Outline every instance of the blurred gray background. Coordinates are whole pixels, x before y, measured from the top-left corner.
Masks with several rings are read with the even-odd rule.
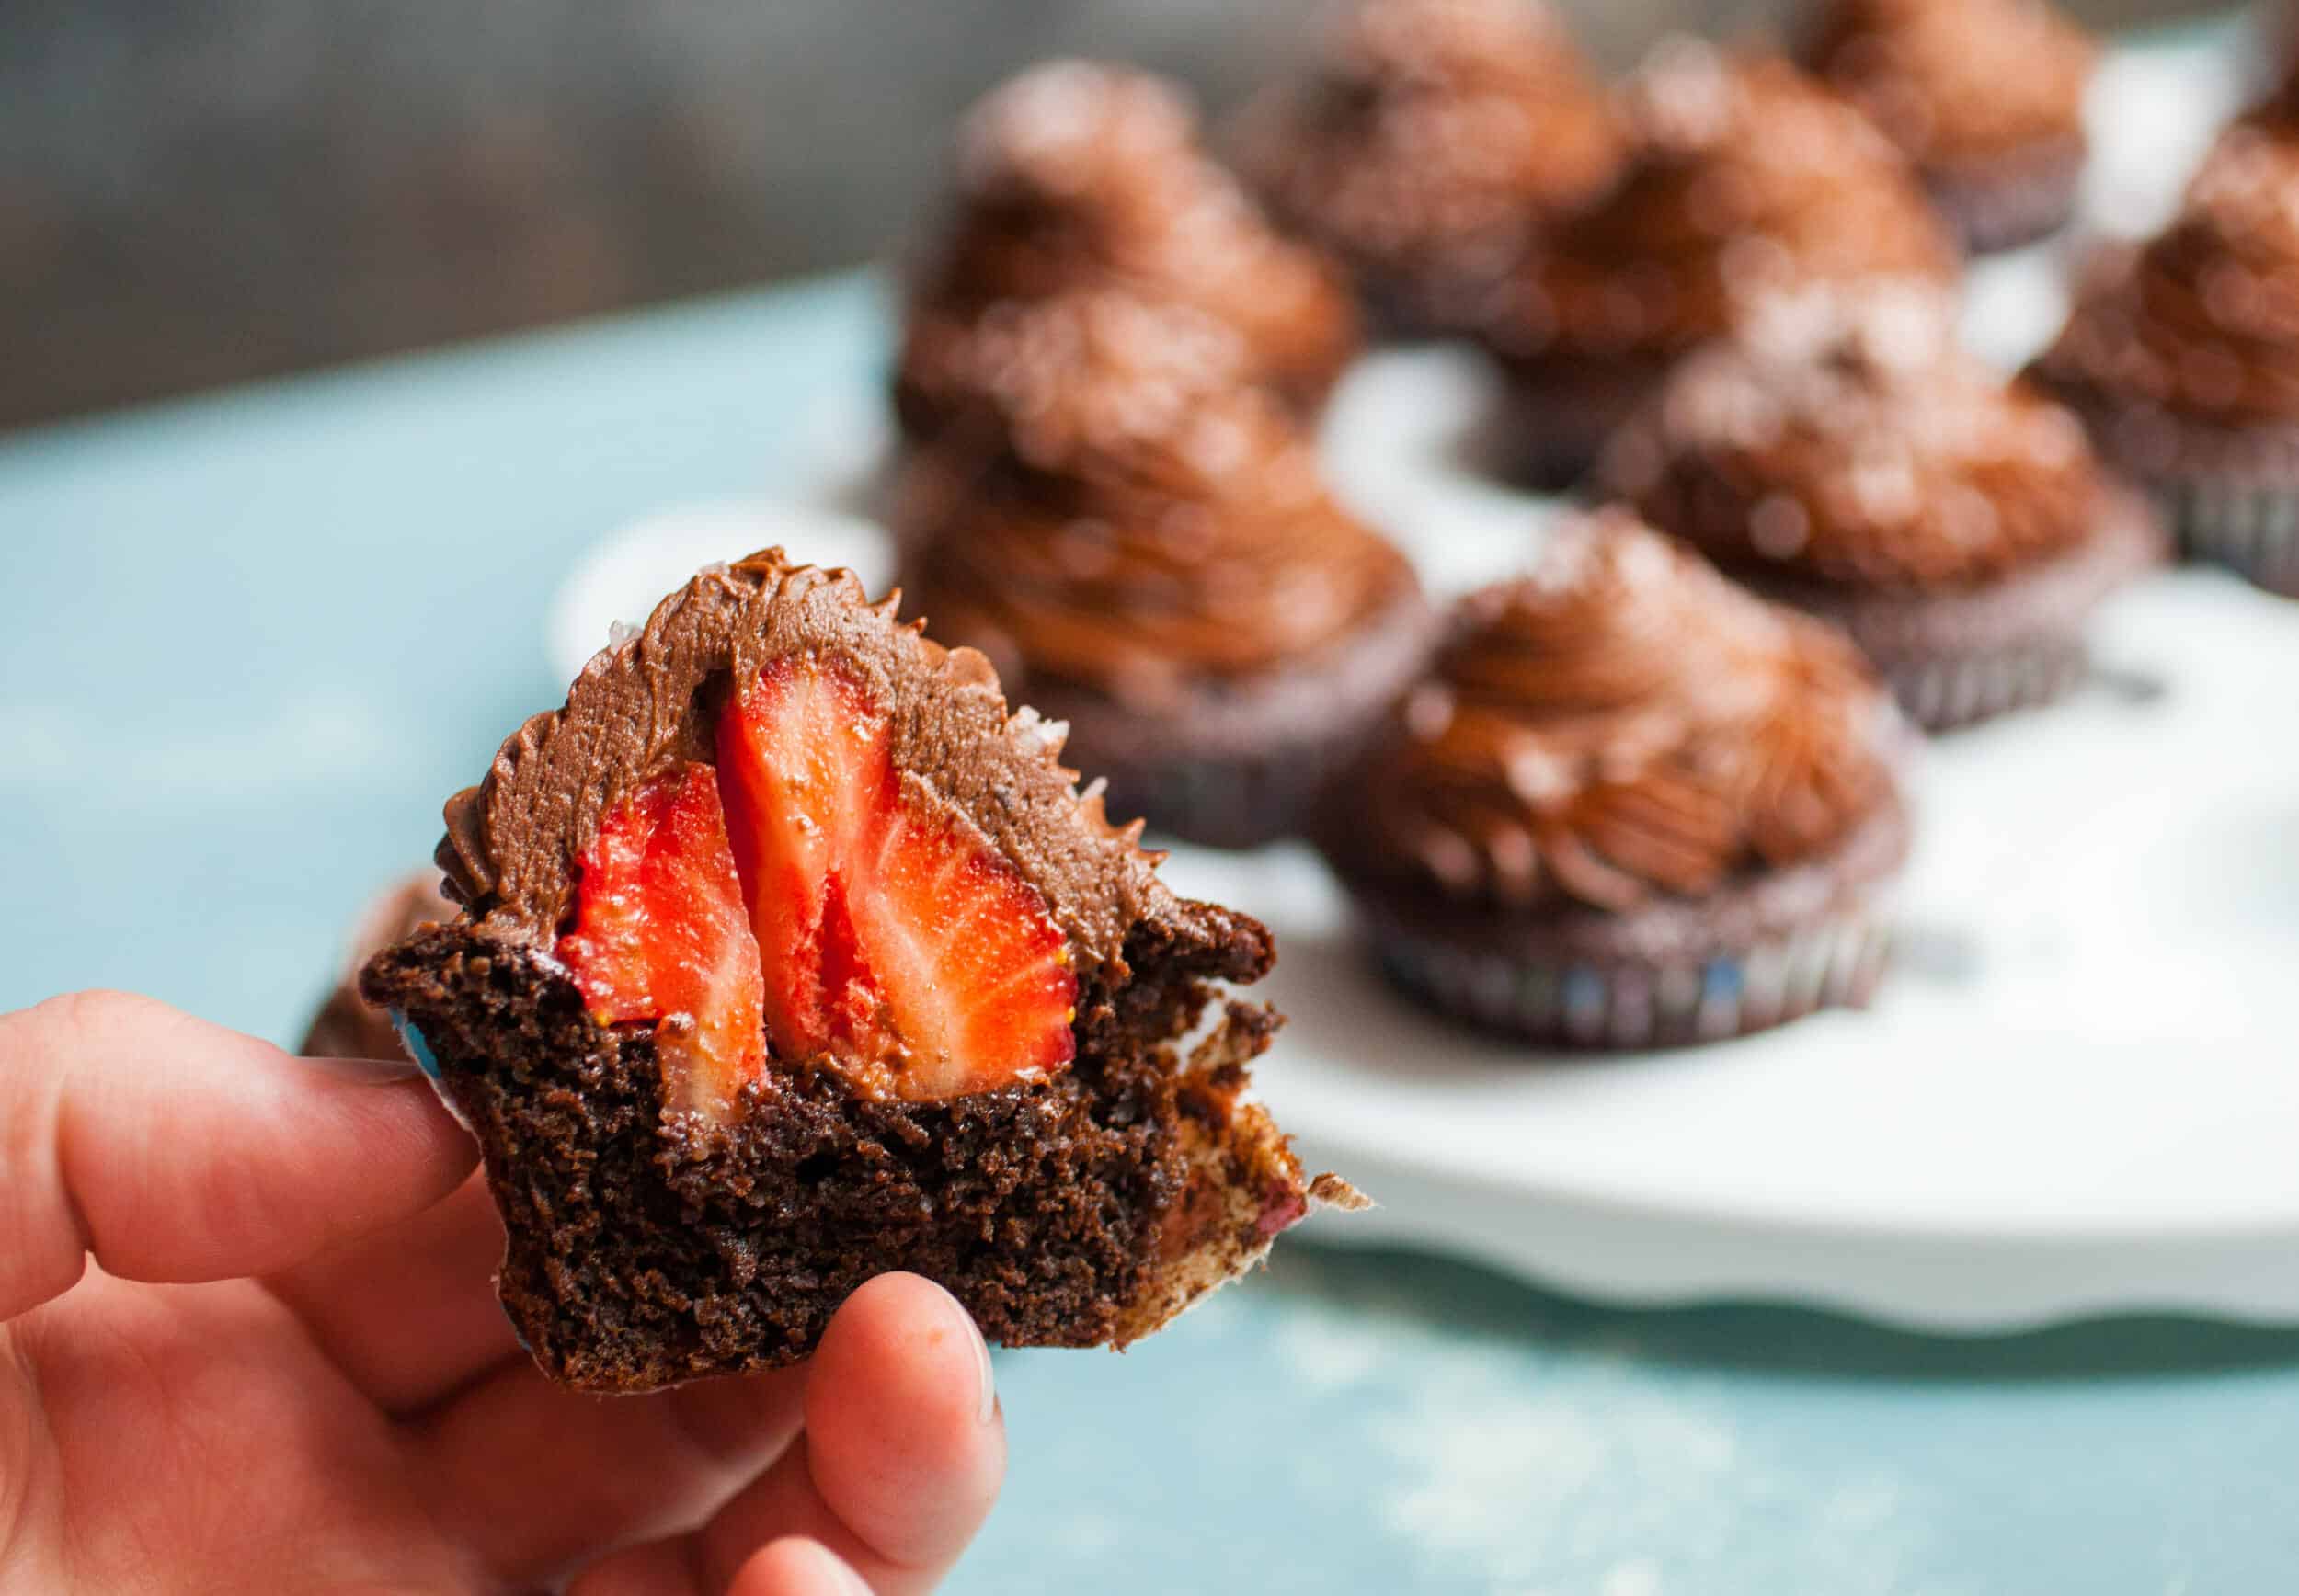
[[[1188,78],[1216,113],[1301,54],[1323,0],[410,0],[390,6],[303,0],[0,0],[0,427],[882,256],[917,230],[939,184],[948,125],[971,97],[1019,64],[1058,51],[1124,56]],[[1670,26],[1732,34],[1776,20],[1787,0],[1580,0],[1566,6],[1592,54],[1616,70]],[[2102,28],[2211,8],[2178,0],[2073,0],[2070,8]]]

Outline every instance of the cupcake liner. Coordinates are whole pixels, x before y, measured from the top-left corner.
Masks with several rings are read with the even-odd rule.
[[[1581,1047],[1630,1050],[1710,1043],[1762,1031],[1826,1008],[1865,1006],[1889,957],[1890,932],[1871,908],[1847,913],[1808,928],[1690,962],[1664,964],[1547,963],[1451,946],[1396,927],[1384,928],[1376,952],[1385,974],[1400,988],[1439,1010],[1528,1041]]]
[[[2157,484],[2156,496],[2166,520],[2172,527],[2183,557],[2227,566],[2263,589],[2299,598],[2299,484],[2198,479]]]
[[[1355,734],[1317,742],[1275,746],[1230,755],[1175,758],[1154,762],[1103,758],[1073,750],[1064,757],[1101,776],[1107,783],[1107,811],[1114,816],[1140,815],[1155,830],[1214,848],[1249,848],[1298,833],[1321,793],[1357,756],[1365,737]]]
[[[1964,726],[2013,711],[2042,706],[2068,695],[2088,674],[2089,656],[2079,642],[2048,639],[2032,646],[1893,665],[1884,674],[1907,718],[1927,731],[1943,731]]]
[[[2041,152],[2019,154],[1979,174],[1927,175],[1927,187],[1934,204],[1973,254],[1997,253],[2036,243],[2064,229],[2076,213],[2084,156],[2081,145],[2056,144]]]

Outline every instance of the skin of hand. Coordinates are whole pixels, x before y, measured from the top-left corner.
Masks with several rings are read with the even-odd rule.
[[[935,1585],[987,1516],[1003,1475],[1004,1436],[983,1340],[955,1298],[917,1276],[884,1275],[853,1294],[805,1366],[633,1398],[579,1396],[545,1381],[516,1342],[490,1286],[503,1237],[469,1141],[413,1068],[303,1060],[145,998],[89,992],[0,1017],[0,1590],[65,1593],[200,1590],[453,1592],[566,1590],[584,1596],[913,1596]]]

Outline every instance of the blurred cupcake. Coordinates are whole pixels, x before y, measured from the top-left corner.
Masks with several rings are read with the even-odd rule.
[[[1607,489],[1632,501],[1653,525],[1690,542],[1729,574],[1769,596],[1838,622],[1862,646],[1919,724],[1940,729],[2059,697],[2086,672],[2085,623],[2109,592],[2161,556],[2162,536],[2147,501],[2105,476],[2076,417],[2021,382],[2007,382],[1953,344],[1953,305],[1935,290],[1918,286],[1791,296],[1754,312],[1740,333],[1687,359],[1649,409],[1614,438],[1598,473]]]
[[[2066,327],[2033,368],[2034,375],[2083,416],[2103,457],[2156,494],[2185,553],[2232,566],[2270,589],[2299,597],[2299,97],[2288,93],[2227,130],[2194,179],[2171,226],[2142,249],[2111,249],[2090,263]]]
[[[1107,779],[1112,806],[1193,841],[1243,847],[1293,831],[1320,785],[1352,756],[1424,656],[1432,622],[1411,567],[1393,547],[1342,510],[1325,490],[1306,435],[1266,391],[1241,382],[1236,334],[1189,308],[1105,290],[1059,296],[986,324],[963,397],[951,403],[964,440],[915,453],[895,496],[906,606],[944,644],[972,644],[991,656],[1011,696],[1070,726],[1068,758]]]
[[[1406,336],[1467,330],[1485,295],[1539,226],[1594,197],[1617,171],[1623,139],[1609,102],[1552,12],[1536,0],[1368,0],[1342,19],[1307,78],[1272,92],[1249,110],[1243,141],[1249,166],[1273,215],[1346,264],[1378,320]]]
[[[1752,299],[1800,285],[1902,276],[1952,282],[1959,268],[1955,249],[1904,160],[1853,107],[1781,60],[1726,57],[1681,39],[1661,46],[1625,93],[1634,141],[1626,177],[1605,199],[1550,233],[1499,290],[1485,335],[1507,373],[1512,399],[1504,450],[1539,485],[1565,486],[1584,473],[1610,432],[1649,397],[1669,368],[1689,348],[1728,330]]]
[[[1443,1011],[1537,1041],[1613,1047],[1668,1046],[1752,1032],[1827,1006],[1862,1003],[1877,980],[1887,943],[1881,914],[1909,840],[1896,763],[1909,735],[1854,648],[1830,627],[1749,595],[1618,507],[1571,522],[1552,539],[1535,572],[1465,599],[1429,675],[1409,693],[1390,730],[1341,789],[1347,806],[1321,826],[1321,847],[1353,893],[1382,965],[1399,985]]]
[[[1819,0],[1803,56],[1813,71],[1857,102],[1915,164],[1927,189],[1969,248],[1978,253],[2014,247],[2057,231],[2073,214],[2087,149],[2082,108],[2099,52],[2089,37],[2042,0]]]
[[[441,871],[434,865],[406,877],[365,905],[352,929],[349,951],[336,986],[310,1022],[298,1052],[304,1056],[398,1061],[407,1054],[387,1011],[369,1004],[357,989],[357,973],[377,952],[406,938],[424,923],[454,920],[460,909],[441,891]]]
[[[896,382],[897,410],[912,437],[932,437],[943,422],[948,368],[965,365],[964,346],[988,314],[1069,291],[1107,285],[1189,305],[1236,331],[1255,377],[1305,413],[1318,406],[1352,356],[1358,338],[1355,310],[1340,274],[1313,252],[1281,238],[1241,189],[1199,147],[1195,113],[1177,89],[1149,74],[1080,61],[1035,67],[995,90],[969,114],[960,139],[958,202],[946,235],[913,285]]]

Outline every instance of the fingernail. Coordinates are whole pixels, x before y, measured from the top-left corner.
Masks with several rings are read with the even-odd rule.
[[[311,1054],[303,1061],[335,1078],[360,1084],[388,1085],[424,1078],[425,1072],[416,1062],[404,1056],[395,1059],[349,1058]]]
[[[978,1420],[986,1425],[991,1422],[997,1412],[997,1395],[990,1354],[985,1339],[970,1315],[957,1300],[944,1290],[950,1311],[963,1326],[976,1355],[978,1381]]]

